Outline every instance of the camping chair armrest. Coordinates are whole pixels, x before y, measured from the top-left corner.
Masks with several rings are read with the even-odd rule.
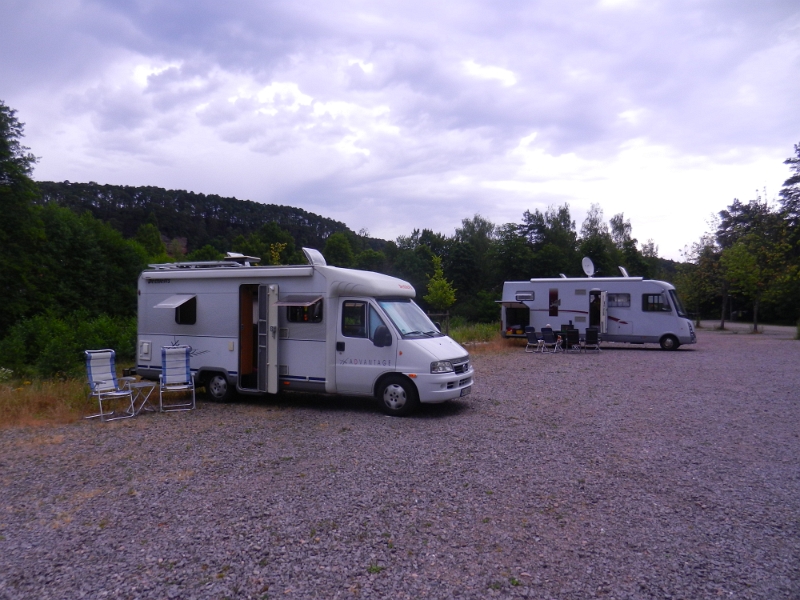
[[[89,382],[89,386],[93,393],[96,392],[98,387],[102,385],[109,385],[113,386],[113,380],[96,380],[98,381]]]

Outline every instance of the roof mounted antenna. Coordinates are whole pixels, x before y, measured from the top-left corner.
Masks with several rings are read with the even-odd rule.
[[[627,271],[623,266],[620,266],[618,267],[623,277],[627,278],[630,277]]]

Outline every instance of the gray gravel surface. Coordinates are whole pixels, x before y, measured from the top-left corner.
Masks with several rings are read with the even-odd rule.
[[[411,419],[386,418],[367,400],[297,396],[221,404],[200,402],[196,412],[149,415],[109,424],[87,421],[68,426],[0,430],[0,598],[720,598],[800,598],[800,343],[777,335],[736,335],[700,330],[698,344],[668,353],[648,347],[607,348],[599,355],[531,355],[518,348],[473,356],[477,374],[473,396],[443,405],[424,408]]]

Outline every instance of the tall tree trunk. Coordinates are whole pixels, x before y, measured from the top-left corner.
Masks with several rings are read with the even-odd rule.
[[[719,327],[720,331],[725,329],[725,315],[726,307],[728,300],[727,287],[722,287],[722,300],[721,319]]]
[[[759,299],[755,299],[753,305],[753,333],[758,333],[758,317]]]

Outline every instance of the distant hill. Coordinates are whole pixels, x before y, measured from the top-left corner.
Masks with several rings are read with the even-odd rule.
[[[329,235],[340,232],[356,235],[343,223],[311,213],[299,208],[269,204],[262,204],[252,201],[149,186],[143,187],[101,185],[94,182],[79,183],[65,182],[37,182],[43,203],[54,203],[80,213],[88,211],[96,218],[108,223],[128,238],[133,237],[141,224],[155,217],[159,231],[169,239],[185,238],[190,252],[209,244],[222,251],[229,250],[233,239],[240,235],[247,236],[267,223],[274,222],[293,236],[297,247],[305,246],[322,249]],[[370,245],[380,247],[382,240],[370,240]]]

